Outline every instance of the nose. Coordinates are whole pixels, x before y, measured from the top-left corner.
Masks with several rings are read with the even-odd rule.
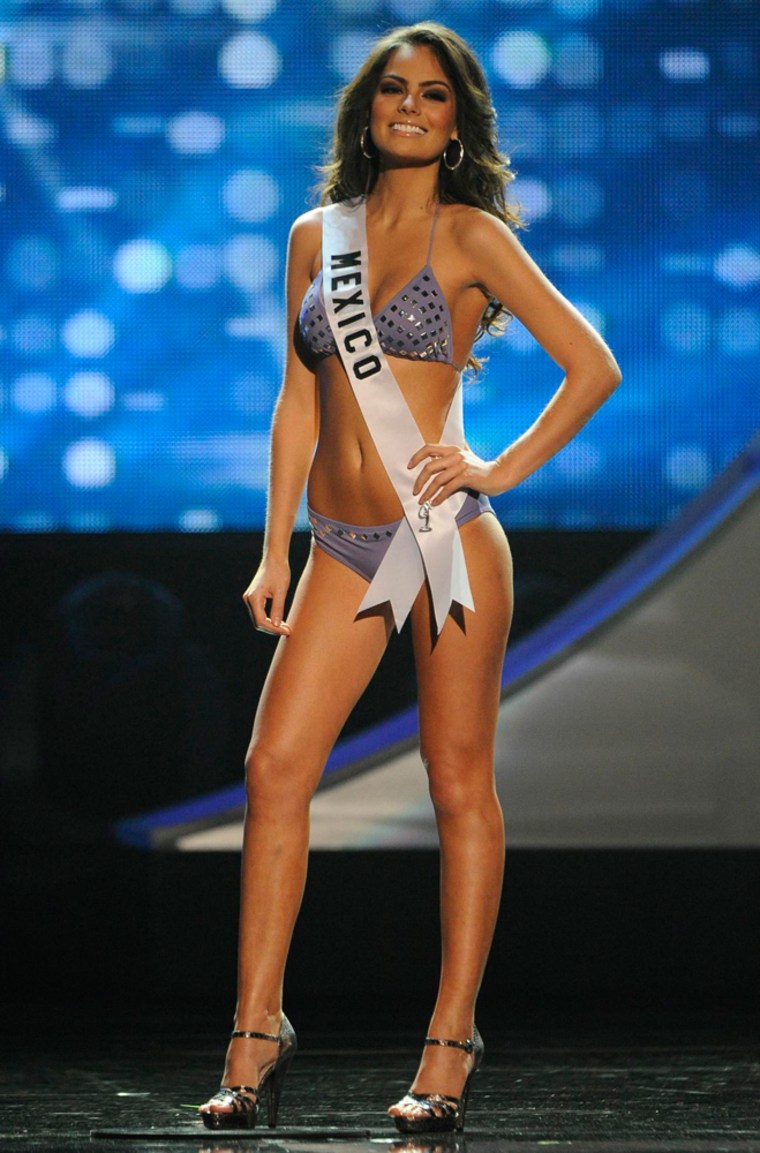
[[[407,112],[418,112],[415,95],[410,91],[407,91],[403,99],[400,104],[400,110]]]

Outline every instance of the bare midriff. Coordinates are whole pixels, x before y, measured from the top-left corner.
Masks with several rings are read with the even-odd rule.
[[[319,364],[320,434],[308,481],[308,499],[310,506],[323,515],[357,525],[387,524],[403,516],[400,501],[386,473],[339,358],[333,354]],[[452,365],[388,358],[388,362],[421,432],[420,445],[438,442],[458,384],[459,374]]]

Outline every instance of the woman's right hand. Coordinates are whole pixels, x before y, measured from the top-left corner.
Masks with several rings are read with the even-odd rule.
[[[286,560],[264,559],[250,584],[243,594],[243,598],[253,623],[258,630],[277,636],[288,636],[292,633],[290,627],[283,619],[285,600],[290,582],[290,566]],[[267,614],[267,602],[271,607]]]

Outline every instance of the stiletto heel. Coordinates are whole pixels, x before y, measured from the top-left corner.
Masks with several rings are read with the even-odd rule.
[[[270,1076],[268,1076],[263,1084],[266,1089],[267,1097],[267,1115],[269,1128],[275,1128],[276,1126],[281,1094],[286,1074],[293,1056],[293,1049],[282,1060],[275,1065]]]
[[[463,1132],[472,1081],[480,1066],[484,1055],[484,1043],[475,1027],[472,1038],[463,1041],[426,1037],[425,1044],[457,1048],[473,1055],[474,1063],[466,1078],[460,1098],[444,1094],[408,1092],[398,1103],[398,1107],[412,1107],[421,1114],[411,1117],[403,1115],[392,1116],[397,1129],[403,1133]]]
[[[258,1085],[221,1086],[217,1093],[199,1110],[204,1125],[211,1129],[234,1128],[255,1128],[258,1119],[262,1091],[266,1091],[268,1127],[275,1128],[284,1078],[297,1047],[296,1035],[287,1017],[283,1016],[279,1034],[270,1034],[256,1031],[234,1030],[230,1037],[266,1040],[278,1044],[278,1055],[260,1078]],[[222,1105],[223,1109],[208,1109],[213,1104]]]

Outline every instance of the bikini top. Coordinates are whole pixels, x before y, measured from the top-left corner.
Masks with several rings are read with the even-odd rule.
[[[393,297],[373,318],[381,348],[387,356],[416,360],[434,361],[450,364],[459,370],[453,359],[452,323],[449,308],[430,262],[438,212],[436,204],[425,265]],[[326,315],[324,304],[322,271],[320,269],[304,296],[296,329],[296,351],[307,366],[336,353],[337,349]]]

